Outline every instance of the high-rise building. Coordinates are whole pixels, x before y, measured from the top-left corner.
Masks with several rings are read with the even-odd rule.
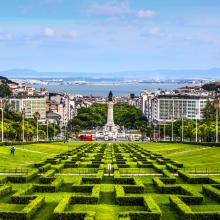
[[[152,117],[153,123],[160,124],[168,122],[170,122],[173,120],[178,120],[184,118],[184,119],[193,120],[198,119],[198,120],[202,119],[203,115],[203,110],[206,106],[207,103],[210,97],[206,96],[188,95],[176,94],[178,95],[159,95],[155,96],[152,100],[151,106],[152,112]]]
[[[43,95],[42,97],[36,96],[32,96],[34,97],[28,96],[30,97],[20,98],[11,98],[9,99],[10,107],[13,111],[20,112],[22,112],[23,111],[25,115],[25,118],[33,118],[35,113],[39,113],[40,118],[38,119],[45,120],[46,118],[46,99]]]
[[[155,96],[155,93],[154,93],[150,91],[144,90],[140,95],[140,106],[142,113],[146,116],[148,120],[148,122],[149,126],[152,122],[152,108],[151,106],[152,100]]]

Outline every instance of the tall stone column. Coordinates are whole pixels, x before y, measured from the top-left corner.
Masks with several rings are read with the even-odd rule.
[[[113,102],[109,102],[108,105],[108,110],[107,121],[107,125],[114,125],[113,110]]]

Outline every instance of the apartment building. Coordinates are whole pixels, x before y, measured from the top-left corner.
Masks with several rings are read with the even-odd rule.
[[[178,120],[184,118],[184,119],[193,120],[198,119],[198,120],[202,119],[203,115],[203,110],[206,106],[207,102],[209,101],[209,97],[207,96],[191,95],[179,94],[175,94],[177,95],[161,95],[155,96],[152,100],[151,104],[152,118],[152,122],[158,124],[162,124],[167,122],[171,122],[173,120]]]
[[[26,118],[33,118],[35,113],[38,112],[40,117],[39,119],[44,120],[46,119],[46,98],[43,96],[27,96],[29,97],[15,98],[10,98],[9,100],[10,108],[15,111],[17,112],[21,112],[24,111],[25,117]]]

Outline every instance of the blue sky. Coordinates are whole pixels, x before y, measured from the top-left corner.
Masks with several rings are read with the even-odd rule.
[[[39,71],[60,71],[83,72],[106,72],[136,70],[169,69],[203,69],[215,67],[220,67],[220,0],[123,0],[53,0],[0,0],[0,70],[19,68],[32,69]]]

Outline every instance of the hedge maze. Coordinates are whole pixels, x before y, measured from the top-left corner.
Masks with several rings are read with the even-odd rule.
[[[180,219],[191,220],[216,220],[220,219],[220,180],[214,176],[199,175],[195,175],[185,172],[183,164],[165,157],[159,153],[152,152],[132,143],[88,143],[76,147],[65,152],[31,165],[29,169],[24,172],[13,174],[0,175],[0,219],[21,220],[41,220],[46,219],[65,220],[69,219],[86,220],[103,220],[107,219],[132,220],[140,220],[144,219],[155,220],[176,220]]]

